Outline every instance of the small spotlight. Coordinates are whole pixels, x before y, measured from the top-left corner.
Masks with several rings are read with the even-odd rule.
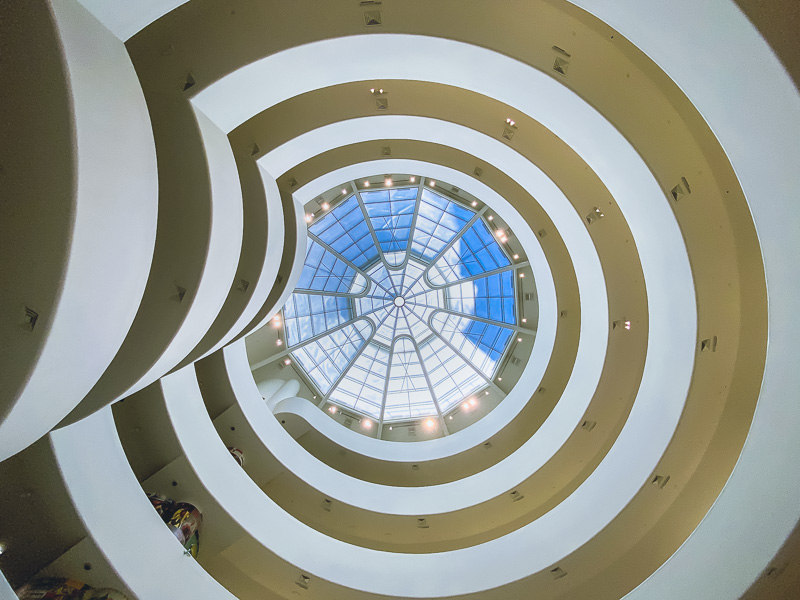
[[[502,243],[506,243],[507,241],[507,237],[504,236],[500,238],[500,242]]]
[[[451,414],[449,417],[449,420],[453,420],[453,416]]]
[[[313,215],[311,214],[306,214],[305,216],[305,220],[308,224],[309,223],[313,220]]]
[[[370,420],[364,420],[362,424],[365,429],[371,429],[372,427],[372,421]]]
[[[288,366],[289,365],[291,364],[291,360],[287,358],[287,359],[284,360],[284,364]]]
[[[389,430],[392,431],[393,429],[392,425],[391,427],[390,425]]]
[[[493,221],[494,218],[493,215],[489,215],[488,218],[489,221]]]
[[[348,191],[346,191],[348,190],[343,188],[342,190],[342,194],[345,195],[346,195]]]
[[[471,206],[473,207],[477,207],[477,201],[472,201]]]
[[[277,338],[276,344],[277,346],[281,346],[283,343],[283,341],[279,338],[278,340]]]
[[[415,176],[411,176],[410,179],[410,180],[412,183],[415,182],[415,178],[416,180]]]
[[[502,230],[501,229],[497,229],[495,232],[495,234],[498,238],[503,236],[504,235]]]
[[[518,254],[514,254],[513,257],[514,261],[515,260],[519,259],[519,255]]]
[[[526,318],[522,318],[522,322],[525,323],[527,323],[527,319]]]
[[[370,92],[373,93],[375,92],[375,88],[370,88]]]
[[[470,408],[470,406],[468,402],[464,402],[463,404],[462,402],[462,409],[466,411],[468,411]]]
[[[425,422],[426,427],[427,427],[430,429],[434,427],[435,425],[435,421],[434,423],[433,419],[427,419]]]
[[[323,202],[321,206],[322,210],[327,210],[331,207],[330,206],[327,202]]]
[[[432,180],[430,182],[430,186],[433,187],[437,186],[436,185],[436,181]]]
[[[502,381],[502,377],[498,377],[498,381]]]
[[[469,400],[469,404],[472,406],[476,406],[477,402],[478,401],[474,398],[472,398]]]
[[[489,390],[485,391],[485,395],[489,396],[487,395],[489,395],[489,391],[487,391]]]
[[[522,338],[520,337],[518,337],[517,340],[518,344],[520,342],[522,342]]]
[[[365,180],[364,183],[364,187],[369,187],[370,185],[370,184],[369,180]]]
[[[626,330],[630,330],[631,328],[631,322],[629,321],[625,321],[624,323],[624,327]]]
[[[333,414],[335,414],[337,411],[335,406],[330,406],[329,408],[329,412]]]
[[[385,182],[385,186],[387,186],[387,187],[392,185],[392,179],[390,178],[386,178],[384,184]]]
[[[525,276],[525,274],[524,273],[520,273],[519,276],[520,278],[524,278]]]

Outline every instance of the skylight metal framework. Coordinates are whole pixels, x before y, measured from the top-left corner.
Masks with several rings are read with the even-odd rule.
[[[368,187],[350,181],[341,200],[309,225],[309,246],[298,286],[282,310],[288,348],[284,352],[321,397],[320,407],[330,402],[383,424],[427,418],[437,419],[443,432],[447,434],[445,415],[471,395],[489,388],[501,393],[492,380],[521,329],[518,325],[519,304],[516,293],[516,271],[527,262],[514,264],[484,217],[486,207],[475,211],[465,203],[425,184],[424,177],[417,182]]]

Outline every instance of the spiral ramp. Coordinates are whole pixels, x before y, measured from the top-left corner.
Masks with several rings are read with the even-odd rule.
[[[398,598],[774,599],[800,597],[798,342],[800,287],[791,256],[800,257],[800,111],[798,45],[791,33],[800,16],[794,3],[597,0],[311,2],[179,0],[38,0],[0,4],[0,66],[3,74],[0,167],[3,272],[0,321],[0,598],[41,573],[118,589],[131,599]],[[517,327],[522,364],[507,363],[474,417],[455,416],[448,435],[407,443],[346,428],[313,400],[306,380],[291,368],[278,371],[275,318],[299,282],[310,237],[304,216],[315,201],[342,183],[410,176],[438,182],[452,198],[480,198],[497,222],[515,234],[508,245],[525,258],[513,271],[531,318]],[[147,500],[151,491],[190,501],[202,510],[201,550],[188,557]],[[229,447],[242,449],[244,469],[231,460]]]

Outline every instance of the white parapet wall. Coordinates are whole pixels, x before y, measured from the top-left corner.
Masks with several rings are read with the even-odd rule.
[[[16,339],[23,335],[35,336],[36,357],[21,386],[18,381],[3,381],[2,388],[14,390],[10,409],[0,425],[0,461],[38,440],[70,412],[94,386],[121,346],[139,307],[151,264],[156,232],[158,186],[155,149],[148,110],[135,72],[123,43],[75,0],[60,0],[50,3],[55,32],[60,49],[69,108],[68,122],[52,123],[54,138],[70,132],[73,154],[48,154],[47,133],[26,141],[38,147],[38,154],[63,167],[63,161],[74,161],[66,168],[73,172],[72,190],[67,182],[52,195],[72,194],[71,206],[62,210],[54,198],[42,197],[40,184],[57,171],[33,160],[15,170],[14,179],[29,180],[29,193],[35,196],[26,209],[12,208],[26,197],[14,193],[15,202],[4,203],[14,212],[2,218],[6,225],[26,236],[15,242],[10,234],[5,238],[13,244],[2,260],[27,269],[3,282],[10,288],[3,299],[14,304],[2,313],[13,317],[3,335],[9,356],[16,355],[16,363],[10,361],[5,377],[13,375],[12,364],[24,364],[15,350],[17,343],[29,347],[30,341]],[[31,112],[26,118],[48,123],[52,115],[36,114],[38,104],[23,96],[14,101],[15,110]],[[53,305],[39,306],[35,291],[43,285],[58,290]],[[37,224],[16,230],[14,225],[29,210],[36,211]],[[28,332],[23,326],[27,308],[40,313]],[[66,249],[54,248],[53,230],[66,237]],[[18,54],[8,53],[24,61],[27,57],[21,48]],[[43,203],[49,210],[36,210],[36,203]],[[56,87],[58,78],[47,78]]]

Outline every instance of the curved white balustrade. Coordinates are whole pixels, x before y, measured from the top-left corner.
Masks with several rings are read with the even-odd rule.
[[[281,261],[275,258],[283,256],[285,239],[283,211],[280,194],[276,181],[262,168],[258,166],[258,172],[264,186],[267,208],[266,249],[264,253],[262,268],[248,304],[227,334],[211,349],[204,353],[202,357],[209,355],[226,345],[244,330],[256,316],[263,306],[274,287]],[[305,255],[298,252],[301,257]]]
[[[732,1],[706,4],[700,12],[690,0],[678,0],[665,4],[627,0],[609,3],[598,0],[570,0],[617,29],[658,64],[680,87],[711,127],[735,169],[752,214],[761,245],[767,281],[769,325],[766,367],[760,396],[748,437],[731,477],[705,518],[680,549],[628,598],[635,600],[695,597],[722,599],[738,598],[759,575],[800,520],[800,479],[785,474],[794,471],[800,451],[800,410],[795,399],[800,384],[795,355],[800,326],[796,316],[800,287],[795,271],[795,257],[800,256],[800,219],[795,200],[800,184],[797,142],[800,137],[800,95],[775,55],[751,23]],[[700,55],[716,74],[708,78],[708,69],[697,69],[694,60]],[[711,573],[724,573],[725,577],[709,577]]]
[[[208,246],[203,270],[190,307],[178,331],[153,365],[123,396],[133,394],[154,382],[181,362],[201,340],[220,312],[231,286],[237,269],[243,230],[243,212],[241,191],[236,164],[226,135],[200,111],[194,110],[205,151],[209,172],[211,214],[209,221]]]
[[[166,598],[190,598],[198,600],[236,600],[193,559],[184,555],[184,550],[153,508],[131,470],[119,439],[110,407],[106,407],[87,418],[51,433],[51,443],[65,485],[74,505],[90,536],[124,584],[141,600],[162,600]]]
[[[44,435],[74,408],[93,387],[118,352],[135,316],[147,282],[155,242],[158,193],[156,157],[149,115],[139,82],[124,45],[74,0],[51,1],[68,78],[75,157],[75,190],[64,192],[73,195],[73,213],[59,216],[71,233],[50,328],[44,332],[36,362],[10,412],[0,426],[0,460],[6,459]],[[35,255],[23,258],[33,263],[33,273],[46,270]],[[42,239],[44,249],[51,241]],[[41,406],[46,397],[46,410]]]
[[[290,272],[285,283],[285,288],[273,306],[257,325],[250,330],[254,331],[266,325],[278,311],[282,308],[297,285],[303,269],[307,247],[307,228],[304,217],[305,217],[304,205],[293,198],[294,222],[296,231],[295,234],[298,241]]]
[[[278,387],[272,391],[268,396],[264,394],[265,387],[259,385],[258,388],[269,409],[274,412],[276,405],[289,398],[295,397],[299,391],[300,387],[299,381],[295,379],[291,379],[287,381],[278,380],[280,383]]]

